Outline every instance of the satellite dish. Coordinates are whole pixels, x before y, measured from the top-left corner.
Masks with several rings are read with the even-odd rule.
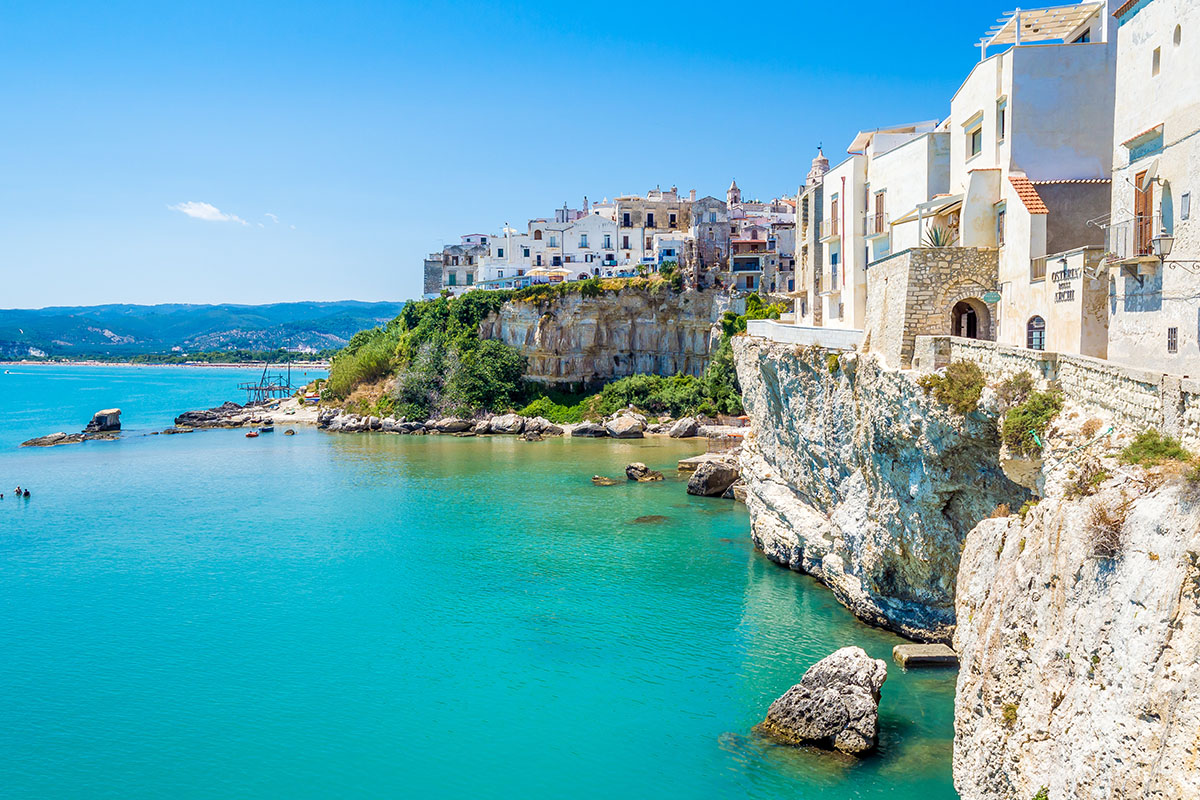
[[[1145,192],[1149,188],[1152,182],[1156,179],[1160,159],[1156,158],[1146,170],[1138,187],[1138,191]]]

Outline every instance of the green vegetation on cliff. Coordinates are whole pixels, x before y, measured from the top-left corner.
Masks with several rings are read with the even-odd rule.
[[[669,284],[661,280],[600,281],[595,279],[556,285],[540,285],[516,291],[474,291],[457,298],[444,297],[407,304],[400,314],[385,326],[359,332],[333,359],[324,397],[362,413],[402,416],[413,419],[517,410],[524,416],[543,416],[559,424],[603,417],[629,405],[651,414],[741,414],[741,401],[732,359],[731,336],[744,331],[747,319],[779,318],[778,306],[765,306],[757,295],[749,296],[746,315],[725,314],[721,321],[723,332],[704,377],[636,375],[612,381],[595,394],[575,395],[554,391],[525,379],[526,359],[518,350],[499,341],[479,339],[480,323],[507,302],[546,302],[576,291],[589,298],[607,291],[633,289],[652,292],[671,291]]]

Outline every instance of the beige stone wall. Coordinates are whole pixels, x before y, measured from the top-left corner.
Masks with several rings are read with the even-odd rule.
[[[982,303],[982,295],[997,286],[998,258],[995,248],[913,248],[873,263],[867,271],[867,308],[863,350],[878,354],[890,366],[906,368],[912,363],[916,337],[924,335],[948,335],[952,328],[952,309],[959,300],[976,299],[980,307],[986,307],[985,319],[980,319],[980,337],[986,339],[995,339],[996,305]]]
[[[1152,427],[1180,439],[1187,448],[1200,452],[1200,381],[1160,372],[1135,368],[1086,356],[1037,351],[990,342],[952,337],[919,337],[913,366],[922,371],[936,369],[956,360],[969,360],[977,363],[990,379],[997,379],[1024,371],[1054,381],[1072,401],[1086,409],[1110,416],[1119,425],[1125,425],[1135,432]]]

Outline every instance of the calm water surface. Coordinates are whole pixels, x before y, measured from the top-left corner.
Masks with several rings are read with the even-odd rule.
[[[166,427],[181,410],[238,398],[233,386],[251,374],[203,369],[9,367],[0,416],[0,659],[0,795],[16,797],[301,797],[371,795],[427,797],[950,798],[953,672],[903,672],[889,660],[896,637],[859,624],[816,582],[774,566],[753,552],[742,505],[686,496],[681,482],[592,487],[591,474],[618,475],[631,459],[664,469],[698,449],[691,443],[329,435],[306,429],[247,440],[235,430],[167,437],[136,434]],[[859,760],[762,743],[751,731],[769,704],[819,658],[848,643],[888,660],[879,755]],[[125,438],[43,450],[16,450],[30,436],[80,429],[94,411],[113,404],[124,409]],[[17,482],[33,490],[29,502],[10,496]]]

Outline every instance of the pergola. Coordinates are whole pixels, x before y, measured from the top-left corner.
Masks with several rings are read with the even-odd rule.
[[[1105,2],[1088,2],[1035,9],[1018,9],[1005,13],[980,41],[981,59],[986,58],[988,47],[996,45],[1017,45],[1044,42],[1062,41],[1094,16],[1103,13]]]

